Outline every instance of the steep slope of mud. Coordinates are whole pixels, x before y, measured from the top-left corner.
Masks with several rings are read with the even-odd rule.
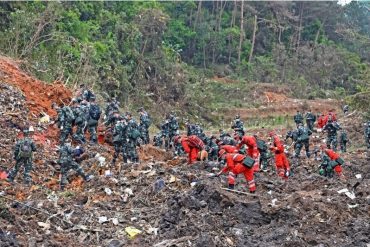
[[[19,174],[14,186],[0,179],[0,246],[188,246],[367,246],[370,242],[370,164],[360,143],[362,125],[355,114],[341,120],[353,142],[349,152],[343,155],[347,163],[343,168],[347,180],[341,181],[336,177],[328,179],[318,175],[318,161],[310,159],[291,160],[293,175],[287,182],[280,180],[271,165],[268,172],[256,174],[257,191],[255,195],[225,191],[226,177],[210,178],[209,174],[220,168],[217,164],[210,162],[201,163],[188,167],[184,158],[175,159],[166,152],[150,145],[139,147],[139,155],[143,161],[141,165],[126,164],[113,167],[109,165],[113,150],[109,145],[84,146],[89,152],[82,164],[84,170],[96,178],[89,183],[85,183],[74,172],[70,172],[70,183],[64,192],[58,191],[59,166],[56,162],[57,154],[54,143],[58,131],[50,132],[50,127],[37,124],[38,118],[29,118],[30,123],[38,127],[35,136],[38,150],[34,158],[34,169],[31,174],[35,184],[29,188],[22,185],[22,174]],[[14,165],[11,151],[22,124],[26,124],[27,112],[37,115],[39,110],[52,114],[49,103],[55,100],[54,95],[46,105],[34,99],[24,86],[9,82],[0,84],[1,97],[0,116],[1,169],[8,169]],[[245,180],[239,175],[236,190],[247,192]],[[141,231],[136,237],[129,237],[126,227],[134,227]],[[39,91],[40,96],[58,85],[40,86],[44,91]],[[312,145],[319,145],[324,137],[319,132]],[[11,79],[19,72],[10,72],[7,67],[2,67]],[[20,112],[23,114],[6,114],[2,112]],[[350,193],[337,193],[345,188]],[[70,91],[63,95],[69,98]]]

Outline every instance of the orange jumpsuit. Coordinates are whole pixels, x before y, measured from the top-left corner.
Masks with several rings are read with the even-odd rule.
[[[325,153],[329,156],[330,159],[335,161],[336,160],[341,157],[338,155],[340,154],[338,154],[331,149],[325,149]],[[335,172],[337,173],[339,177],[343,177],[342,170],[341,164],[337,163],[339,164],[334,167]]]
[[[230,145],[222,145],[220,149],[224,149],[226,152],[227,153],[236,153],[238,152],[238,148],[234,146]]]
[[[274,146],[270,148],[275,154],[275,163],[277,172],[279,176],[285,179],[289,178],[286,175],[286,171],[290,172],[290,167],[289,162],[284,152],[284,147],[280,139],[275,135],[273,138],[274,142]]]
[[[254,179],[254,173],[253,169],[248,168],[242,164],[243,161],[246,156],[241,154],[233,153],[229,153],[225,155],[226,162],[226,166],[223,168],[222,173],[230,172],[228,174],[228,180],[229,188],[233,188],[235,184],[235,179],[237,174],[243,174],[248,183],[249,191],[253,193],[256,189],[256,187]]]
[[[259,152],[257,146],[256,138],[253,136],[243,136],[242,140],[241,141],[238,145],[237,148],[240,149],[244,144],[248,147],[247,151],[248,155],[254,159],[255,161],[253,168],[254,171],[259,171],[259,158],[258,160]]]
[[[317,123],[319,129],[320,127],[322,129],[326,124],[325,120],[325,116],[323,115],[319,116]]]
[[[204,144],[199,137],[193,137],[192,135],[192,138],[196,139],[199,144],[200,145],[195,145],[193,141],[192,143],[189,139],[189,137],[182,138],[181,141],[182,146],[185,152],[188,153],[188,164],[192,164],[196,162],[197,161],[198,153],[198,152],[202,150],[202,147],[204,147]]]

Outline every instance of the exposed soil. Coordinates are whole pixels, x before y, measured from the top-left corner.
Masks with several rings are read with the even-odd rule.
[[[34,169],[31,176],[36,184],[30,187],[23,186],[20,173],[14,186],[0,179],[0,232],[0,246],[181,246],[366,246],[370,245],[370,164],[362,144],[362,126],[357,114],[340,118],[347,131],[352,142],[349,152],[342,156],[348,162],[343,168],[347,181],[341,181],[336,177],[329,179],[319,176],[317,172],[318,162],[311,159],[291,160],[293,175],[287,182],[280,180],[271,165],[268,172],[256,174],[257,190],[255,195],[234,193],[223,189],[226,184],[226,177],[212,178],[208,175],[221,167],[211,161],[188,166],[184,158],[175,159],[164,151],[149,145],[139,147],[139,154],[143,162],[139,165],[130,164],[111,167],[109,163],[114,150],[108,145],[85,146],[89,153],[81,163],[85,171],[95,176],[93,181],[86,183],[73,172],[70,173],[70,183],[64,192],[58,191],[59,166],[56,162],[57,152],[54,143],[57,133],[56,128],[37,124],[38,118],[29,118],[30,122],[37,127],[38,150],[34,157]],[[21,112],[21,114],[0,114],[0,156],[1,168],[6,170],[13,166],[12,149],[19,131],[17,126],[26,122],[28,110],[37,116],[41,110],[53,115],[50,105],[56,95],[44,101],[33,98],[28,87],[21,85],[21,81],[12,82],[9,78],[29,78],[24,83],[42,83],[24,74],[11,62],[0,58],[0,72],[7,74],[6,83],[0,83],[0,112]],[[330,110],[336,103],[329,101],[316,101],[312,103],[319,111]],[[37,98],[47,94],[54,86],[59,88],[60,84],[40,85]],[[247,192],[244,178],[238,176],[236,190]],[[129,226],[139,229],[141,233],[131,239],[125,230]],[[290,99],[279,101],[284,97],[273,95],[275,102],[284,105],[289,102],[295,107]],[[354,200],[337,191],[346,188],[355,195]],[[324,136],[315,133],[312,146],[320,143]],[[63,97],[72,95],[67,90]],[[258,114],[265,112],[263,107]],[[362,178],[355,178],[359,173]],[[287,105],[286,111],[291,111]]]

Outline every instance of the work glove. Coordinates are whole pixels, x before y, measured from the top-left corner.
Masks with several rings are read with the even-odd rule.
[[[215,173],[215,177],[219,177],[222,173],[222,171],[218,172],[216,175]]]
[[[290,176],[290,171],[288,170],[285,171],[285,176],[288,177]]]

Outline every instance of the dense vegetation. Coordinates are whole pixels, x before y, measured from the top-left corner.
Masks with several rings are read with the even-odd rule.
[[[227,77],[240,82],[230,88],[243,88],[239,93],[248,94],[248,84],[254,82],[286,84],[292,89],[290,93],[297,97],[320,97],[357,95],[350,98],[355,104],[359,104],[357,99],[369,98],[370,65],[370,3],[356,1],[342,7],[335,2],[246,2],[226,1],[204,2],[187,1],[181,2],[41,2],[0,2],[0,52],[18,59],[27,70],[46,81],[64,81],[72,86],[82,82],[87,83],[108,95],[117,95],[128,108],[142,104],[147,107],[155,106],[161,115],[170,106],[189,110],[189,114],[205,113],[204,105],[218,105],[218,92],[225,87],[220,81],[210,85],[210,78]],[[207,91],[208,98],[204,93],[204,87]]]

